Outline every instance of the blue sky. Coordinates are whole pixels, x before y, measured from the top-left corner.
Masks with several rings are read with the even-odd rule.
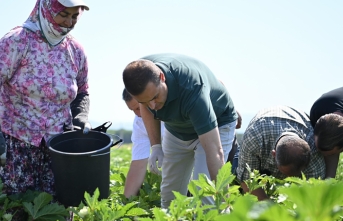
[[[243,128],[238,131],[243,132],[249,121],[258,110],[267,107],[281,104],[299,108],[308,112],[313,102],[324,92],[342,86],[343,59],[343,1],[297,1],[293,0],[283,1],[262,0],[258,1],[202,0],[129,0],[123,1],[111,0],[85,0],[91,9],[83,14],[75,29],[71,32],[84,46],[89,59],[89,69],[91,101],[90,119],[94,127],[106,121],[112,121],[114,129],[130,129],[134,114],[128,110],[121,98],[123,86],[121,75],[122,71],[129,62],[149,54],[166,52],[181,53],[198,58],[208,65],[218,78],[222,80],[227,87],[236,107],[243,116]],[[2,36],[12,28],[21,25],[26,19],[33,8],[36,0],[2,0],[0,10],[0,35]]]

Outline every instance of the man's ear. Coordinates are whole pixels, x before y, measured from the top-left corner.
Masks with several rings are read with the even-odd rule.
[[[165,80],[165,76],[163,72],[160,72],[160,79],[164,84]]]
[[[273,157],[274,159],[276,156],[276,151],[274,150],[273,149],[271,153]]]

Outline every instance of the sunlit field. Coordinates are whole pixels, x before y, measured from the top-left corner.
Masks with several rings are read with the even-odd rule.
[[[100,194],[98,189],[91,193],[85,193],[83,202],[77,207],[65,207],[54,201],[51,195],[43,192],[28,191],[24,194],[8,196],[4,194],[0,195],[0,221],[5,220],[10,221],[17,210],[24,210],[28,215],[30,220],[65,220],[71,213],[74,221],[130,220],[145,221],[177,221],[181,220],[220,221],[232,220],[249,221],[255,220],[262,221],[273,221],[277,220],[288,221],[319,220],[324,221],[343,221],[343,194],[341,194],[343,187],[343,158],[340,159],[336,178],[324,180],[288,177],[284,180],[278,180],[273,177],[261,175],[256,171],[250,171],[251,179],[245,182],[250,190],[262,187],[271,199],[267,201],[257,201],[256,197],[248,193],[242,194],[240,187],[235,180],[235,176],[231,174],[231,164],[226,164],[220,169],[215,183],[204,176],[200,175],[199,180],[190,181],[188,188],[192,196],[184,196],[177,192],[174,192],[175,197],[168,209],[161,209],[160,204],[160,189],[161,177],[147,171],[144,183],[141,187],[139,195],[127,199],[123,194],[126,176],[131,160],[131,144],[123,144],[125,145],[112,147],[110,155],[110,193],[107,199],[99,199]],[[202,205],[201,199],[206,196],[212,196],[215,200],[215,205],[209,206]],[[1,191],[3,186],[1,183],[0,187]]]

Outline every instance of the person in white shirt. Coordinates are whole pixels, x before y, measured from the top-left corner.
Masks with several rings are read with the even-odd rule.
[[[130,94],[124,89],[123,92],[122,97],[126,104],[128,108],[134,112],[135,114],[131,139],[132,143],[132,155],[130,167],[127,175],[125,184],[124,193],[125,197],[130,198],[128,197],[137,195],[141,186],[144,180],[146,173],[148,161],[150,154],[150,147],[151,147],[148,135],[141,117],[139,104],[136,100],[132,98]],[[163,138],[164,127],[163,123],[161,121],[161,133]]]

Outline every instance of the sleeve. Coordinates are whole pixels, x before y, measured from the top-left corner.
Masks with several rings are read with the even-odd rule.
[[[75,39],[73,39],[77,52],[78,53],[74,53],[78,56],[77,58],[79,61],[79,67],[78,74],[76,78],[78,89],[78,93],[88,93],[89,84],[88,83],[89,78],[88,71],[88,60],[84,49],[82,45],[78,43]]]
[[[133,125],[133,129],[131,138],[132,144],[133,142],[132,149],[132,160],[139,160],[149,158],[150,154],[150,141],[146,130],[142,118],[135,116],[135,117]]]
[[[201,89],[198,94],[193,93],[192,97],[193,96],[194,102],[186,102],[184,103],[188,103],[192,106],[188,106],[189,113],[188,114],[191,122],[194,127],[195,130],[198,135],[201,135],[211,130],[217,126],[218,124],[216,115],[211,102],[210,97],[203,89]],[[191,99],[191,97],[188,98]]]
[[[254,170],[261,170],[261,164],[260,155],[261,143],[263,139],[261,133],[257,133],[258,128],[254,127],[248,127],[243,136],[243,142],[239,153],[238,164],[237,173],[237,177],[240,182],[242,182],[248,179],[249,179],[250,175],[247,169],[247,165],[251,168],[252,172]]]
[[[322,154],[316,150],[316,148],[313,143],[311,146],[311,147],[315,147],[311,149],[311,151],[310,162],[308,166],[304,171],[304,174],[308,180],[308,178],[312,178],[319,179],[317,178],[325,179],[326,167],[324,158]]]
[[[341,87],[325,93],[315,101],[311,108],[310,113],[310,118],[313,128],[320,117],[326,114],[333,113],[337,111],[343,112],[343,87]]]
[[[70,106],[73,118],[73,125],[80,126],[82,129],[84,126],[88,121],[90,102],[88,91],[88,62],[83,47],[74,39],[73,38],[73,43],[75,47],[76,53],[75,52],[76,58],[79,62],[79,67],[78,74],[76,78],[78,89],[76,98],[73,101]]]
[[[21,62],[28,62],[22,60],[24,55],[27,52],[29,43],[28,42],[28,38],[22,28],[15,28],[5,35],[0,41],[0,86],[8,79],[10,79],[17,69],[21,64]]]
[[[73,119],[73,125],[80,126],[82,129],[88,121],[89,108],[90,104],[89,97],[88,93],[82,92],[84,93],[78,93],[76,97],[72,102],[70,105],[71,110]]]
[[[164,135],[165,131],[164,121],[163,123],[161,120],[161,139],[163,140]]]

